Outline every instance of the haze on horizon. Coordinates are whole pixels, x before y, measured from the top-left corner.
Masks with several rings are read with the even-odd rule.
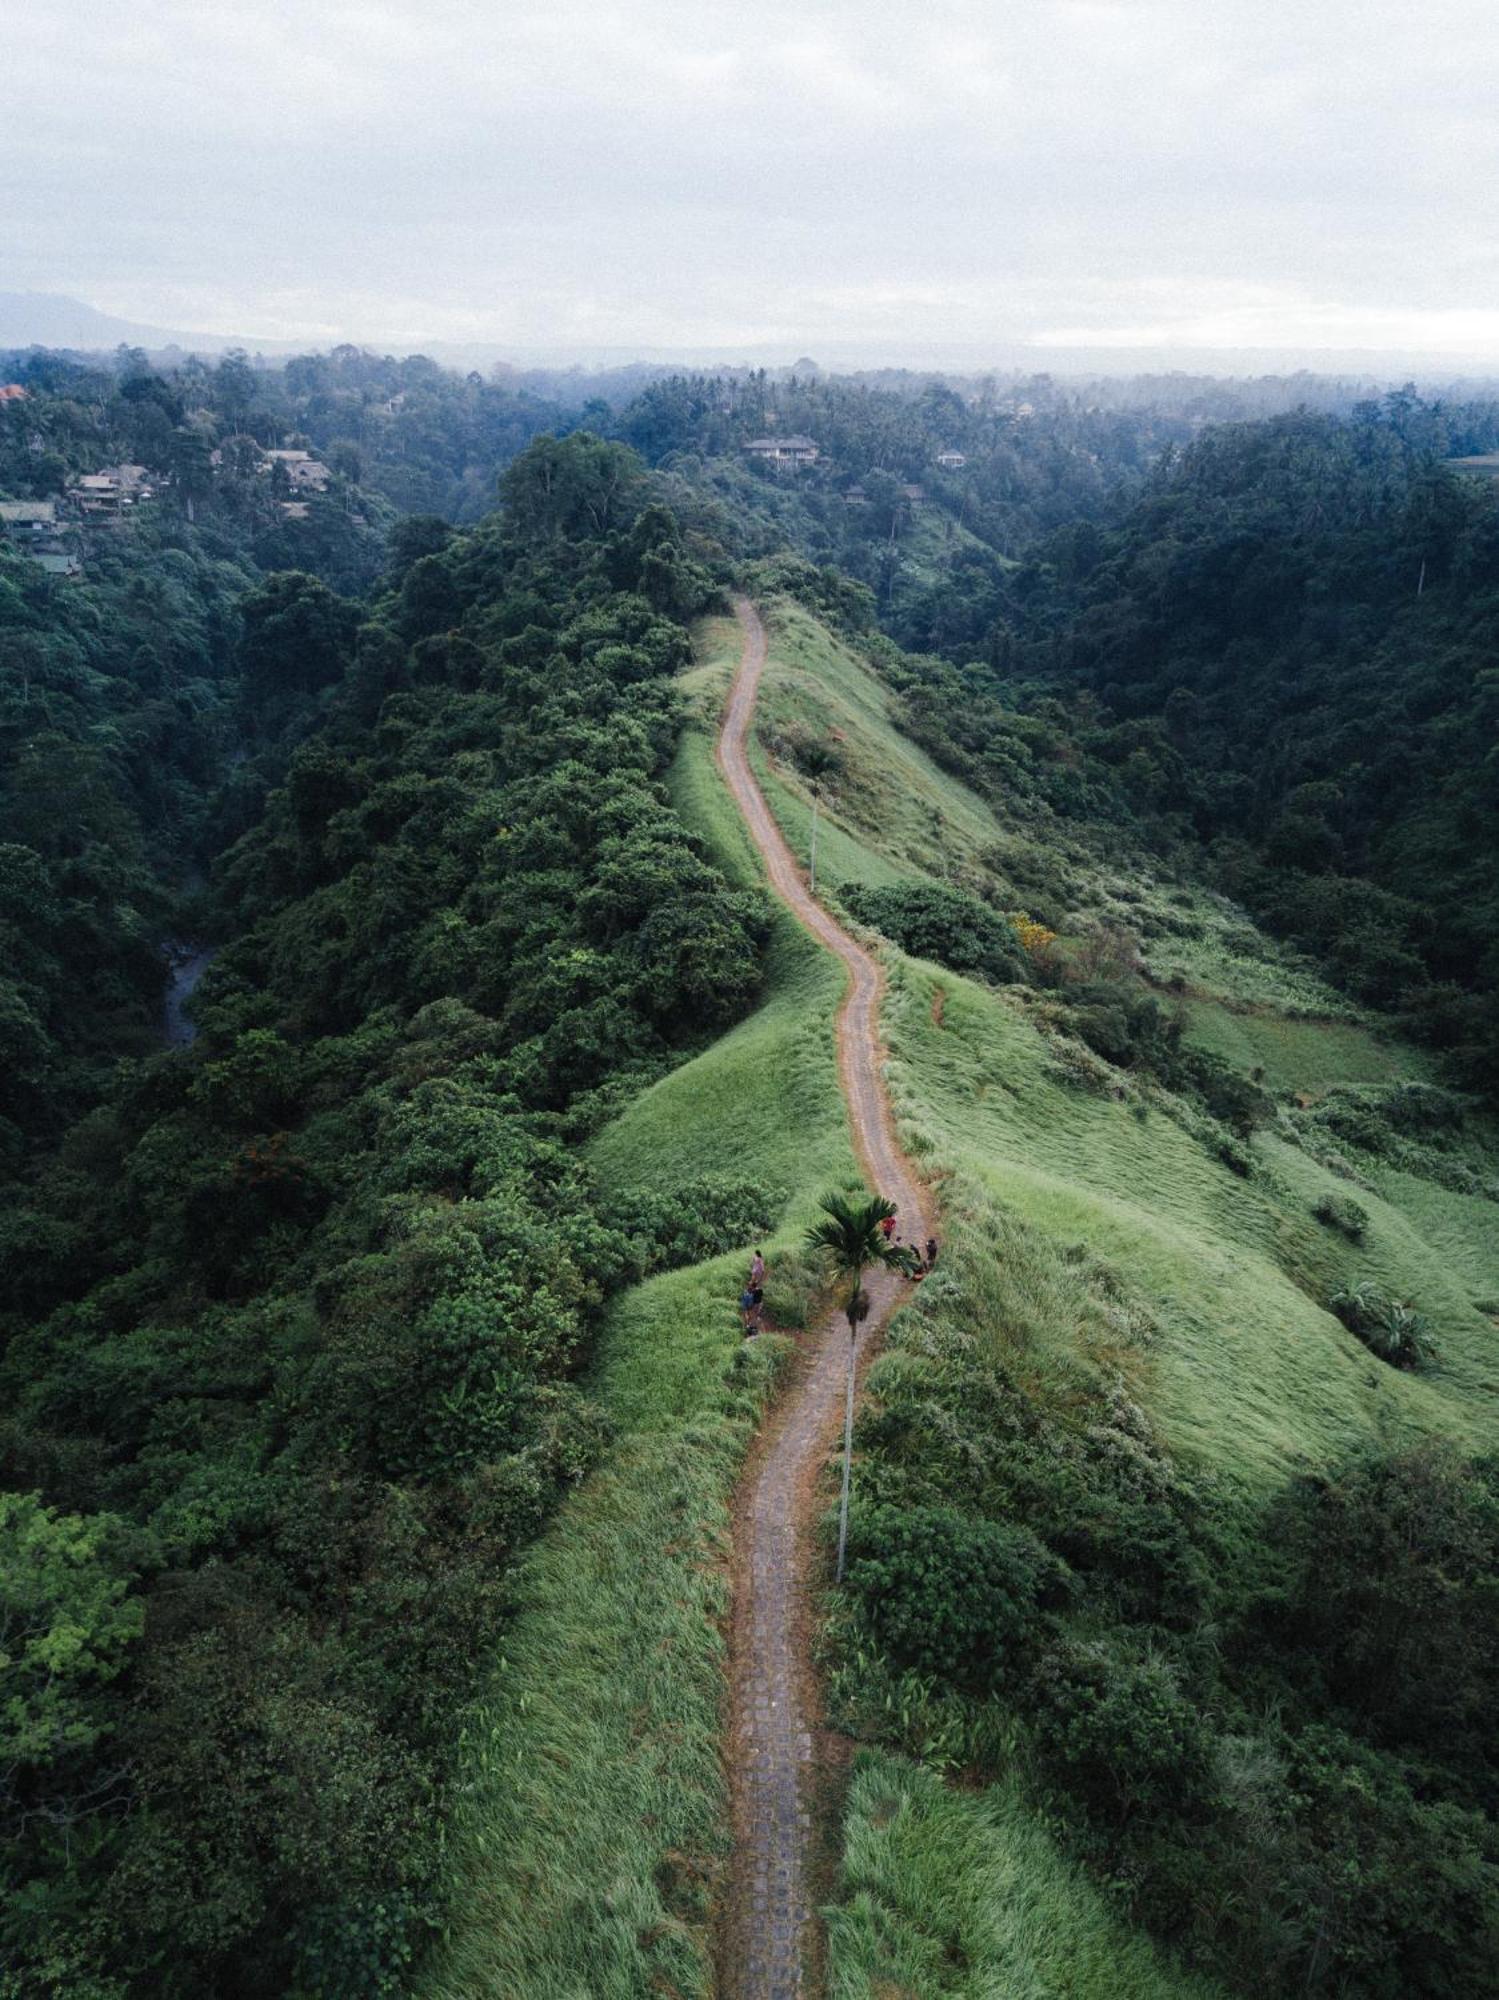
[[[510,343],[522,349],[833,349],[881,360],[1026,342],[1053,352],[1284,350],[1288,364],[1353,350],[1499,364],[1499,240],[1491,224],[1499,135],[1490,100],[1499,21],[1484,0],[1434,0],[1430,6],[1182,0],[828,1],[814,9],[768,0],[563,0],[499,9],[465,0],[369,0],[369,5],[59,0],[9,16],[0,168],[16,199],[0,224],[0,286],[69,294],[136,321],[275,340]]]

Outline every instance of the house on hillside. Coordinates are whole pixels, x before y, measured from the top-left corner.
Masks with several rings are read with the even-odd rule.
[[[21,545],[55,535],[57,531],[57,510],[55,500],[6,500],[0,502],[0,534],[14,545]]]
[[[62,526],[55,501],[49,500],[0,501],[0,540],[50,573],[63,576],[74,576],[81,569],[77,556],[63,545]]]
[[[294,492],[325,492],[332,476],[329,466],[315,459],[307,450],[293,449],[274,449],[264,453],[259,469],[268,473],[277,464],[283,466]]]
[[[913,507],[923,504],[926,497],[924,488],[918,484],[905,484],[900,488],[902,497],[907,503]]]
[[[0,384],[0,404],[7,403],[17,403],[25,400],[27,396],[27,391],[22,385],[11,383]]]
[[[1484,477],[1499,478],[1499,451],[1453,458],[1446,461],[1448,468],[1454,471],[1469,473]]]
[[[950,449],[938,453],[936,457],[936,464],[945,470],[954,471],[963,468],[967,462],[966,455],[959,451]]]
[[[748,441],[744,447],[747,453],[765,462],[796,466],[814,464],[819,456],[819,448],[814,440],[802,435],[795,434],[782,437],[768,436]]]
[[[68,490],[68,497],[86,518],[116,518],[135,505],[153,497],[154,489],[150,483],[148,469],[140,465],[126,463],[81,476],[73,481]]]

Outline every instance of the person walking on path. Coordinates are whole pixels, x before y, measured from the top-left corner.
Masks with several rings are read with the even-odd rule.
[[[766,1274],[766,1265],[762,1252],[757,1248],[753,1254],[748,1282],[752,1290],[763,1291]]]
[[[881,1219],[880,1228],[887,1246],[896,1241],[898,1236],[897,1219],[897,1211],[892,1205],[888,1213]]]
[[[925,1248],[925,1261],[928,1271],[934,1268],[937,1261],[939,1245],[935,1236],[929,1236],[926,1241]]]
[[[747,1285],[740,1295],[739,1304],[745,1337],[752,1337],[758,1334],[760,1330],[759,1319],[763,1295]]]

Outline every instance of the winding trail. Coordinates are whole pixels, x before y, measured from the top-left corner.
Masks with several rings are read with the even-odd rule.
[[[809,1883],[816,1803],[813,1791],[817,1706],[806,1637],[809,1626],[810,1530],[818,1505],[816,1476],[841,1426],[848,1334],[842,1316],[830,1316],[806,1351],[806,1366],[780,1406],[744,1489],[731,1650],[731,1724],[729,1750],[735,1825],[730,1904],[723,1941],[721,1986],[726,2000],[791,2000],[806,1992],[808,1948],[814,1944]],[[878,963],[815,902],[748,766],[748,736],[766,652],[765,628],[752,605],[740,598],[735,607],[744,642],[717,747],[718,763],[765,864],[773,891],[821,945],[841,958],[851,977],[836,1023],[839,1068],[856,1150],[871,1186],[897,1203],[906,1241],[925,1237],[924,1208],[916,1177],[897,1145],[881,1078],[879,1011],[883,982]],[[860,1356],[870,1348],[907,1291],[903,1280],[878,1271],[867,1282],[872,1308],[860,1334]]]

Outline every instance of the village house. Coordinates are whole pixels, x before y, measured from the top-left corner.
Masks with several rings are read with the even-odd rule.
[[[53,575],[70,576],[77,574],[80,566],[77,556],[64,547],[61,537],[62,527],[54,500],[14,500],[0,502],[0,539]]]
[[[950,449],[937,453],[936,462],[938,466],[950,471],[961,469],[967,464],[966,455],[959,451]]]
[[[96,473],[82,475],[73,481],[68,490],[69,497],[86,518],[115,518],[139,502],[150,499],[155,491],[149,482],[148,468],[140,465],[123,464],[104,468]]]
[[[293,489],[298,492],[326,492],[331,475],[329,467],[302,449],[276,449],[265,452],[259,470],[268,471],[277,464],[283,466]]]
[[[768,436],[748,441],[743,449],[763,461],[777,464],[808,465],[815,463],[819,456],[819,449],[814,441],[804,435],[790,435],[783,437]]]
[[[0,531],[14,546],[55,535],[57,531],[57,504],[51,500],[0,500]]]
[[[13,403],[24,401],[27,396],[27,390],[21,385],[12,383],[0,384],[0,403]]]

